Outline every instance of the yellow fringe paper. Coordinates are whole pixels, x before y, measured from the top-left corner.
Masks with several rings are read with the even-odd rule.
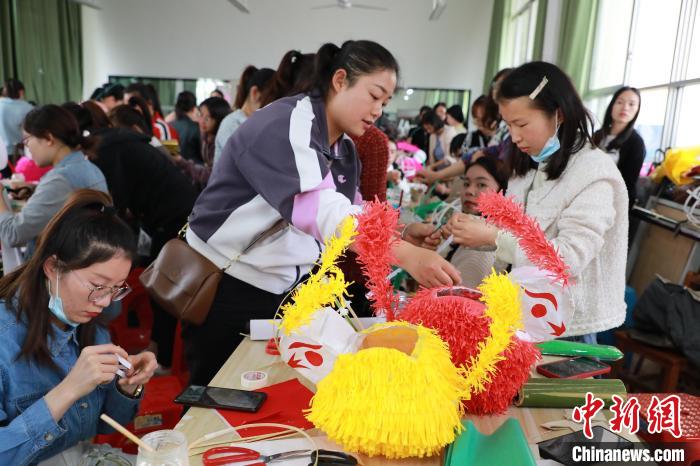
[[[491,319],[490,332],[486,340],[478,344],[479,350],[476,357],[471,359],[467,367],[460,369],[467,382],[467,390],[464,399],[470,399],[472,393],[478,393],[484,390],[485,383],[489,382],[496,371],[496,364],[504,358],[503,354],[509,345],[512,337],[516,330],[522,327],[520,288],[510,280],[507,274],[498,274],[494,271],[485,278],[479,288],[483,295],[481,299],[485,304],[485,316]]]
[[[319,310],[338,301],[343,307],[345,303],[345,295],[348,284],[341,269],[337,266],[337,262],[352,242],[356,234],[354,217],[349,216],[340,224],[339,233],[324,241],[324,250],[321,256],[318,270],[310,276],[306,282],[293,291],[291,301],[281,307],[283,317],[280,326],[281,330],[287,335],[310,322],[314,313]]]
[[[439,454],[442,448],[453,441],[462,428],[461,421],[463,413],[460,397],[466,390],[466,381],[451,361],[448,345],[431,329],[402,322],[392,322],[372,326],[363,334],[391,326],[414,327],[419,336],[411,356],[395,349],[376,347],[364,349],[352,354],[343,354],[339,356],[330,374],[319,382],[306,417],[333,441],[342,445],[345,450],[361,452],[370,456],[383,455],[389,458],[421,457]]]

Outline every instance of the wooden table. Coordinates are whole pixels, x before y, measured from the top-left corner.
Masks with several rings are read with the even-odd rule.
[[[279,356],[268,355],[265,351],[265,341],[252,341],[246,337],[209,384],[213,386],[240,389],[241,373],[251,370],[263,370],[267,372],[270,384],[282,382],[296,377],[307,387],[313,390],[314,386],[304,378],[298,377],[296,372],[280,360]],[[539,426],[546,422],[564,419],[565,413],[572,410],[522,408],[510,407],[506,414],[495,416],[467,416],[483,434],[492,434],[508,417],[514,417],[520,422],[534,455],[538,458],[536,443],[551,438],[562,435],[562,431],[549,431]],[[230,427],[215,409],[191,408],[175,428],[184,433],[190,443],[206,434]],[[363,464],[369,466],[399,465],[404,466],[437,466],[441,464],[441,457],[435,457],[422,459],[412,458],[401,460],[390,460],[383,458],[368,458],[360,456]],[[201,465],[201,454],[190,457],[191,466]],[[220,438],[233,441],[238,437],[235,433]],[[314,430],[311,435],[321,436],[320,431]],[[545,361],[558,359],[559,358],[545,357]],[[635,436],[625,435],[631,438]]]

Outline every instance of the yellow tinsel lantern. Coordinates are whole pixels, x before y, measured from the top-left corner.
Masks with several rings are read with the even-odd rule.
[[[364,348],[353,354],[341,354],[330,373],[318,383],[307,418],[331,439],[350,451],[358,451],[372,456],[383,455],[389,458],[422,457],[438,454],[443,447],[453,441],[461,429],[462,410],[460,400],[467,388],[466,380],[457,368],[452,364],[448,347],[432,329],[400,322],[375,325],[367,330]]]

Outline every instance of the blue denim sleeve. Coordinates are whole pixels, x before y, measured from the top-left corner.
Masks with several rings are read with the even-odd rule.
[[[0,464],[26,464],[31,462],[41,451],[49,446],[68,431],[61,421],[57,423],[52,417],[43,396],[27,408],[23,413],[16,417],[7,425],[0,428]],[[0,424],[7,420],[7,416],[4,410],[0,407]]]
[[[121,393],[117,388],[116,383],[117,379],[111,383],[109,390],[105,390],[105,398],[103,402],[102,412],[123,425],[129,424],[134,418],[138,411],[141,400],[143,396],[144,391],[139,398],[135,399],[130,398]],[[111,433],[115,431],[107,424],[100,420],[98,427],[98,433]]]

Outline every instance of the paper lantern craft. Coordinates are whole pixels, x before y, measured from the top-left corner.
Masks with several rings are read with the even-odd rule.
[[[450,348],[453,364],[464,367],[469,372],[474,372],[484,349],[491,348],[491,358],[493,362],[489,368],[481,371],[486,375],[481,386],[473,384],[470,395],[464,401],[466,412],[481,415],[505,412],[520,388],[528,380],[531,367],[539,357],[539,352],[532,344],[522,341],[514,333],[519,324],[521,312],[520,293],[517,286],[502,275],[491,274],[479,288],[484,294],[480,296],[471,290],[460,288],[423,289],[413,298],[401,314],[402,319],[435,329]],[[504,315],[508,317],[501,318],[500,325],[494,325],[493,319]]]
[[[518,267],[511,270],[511,278],[523,287],[523,310],[525,333],[520,336],[529,341],[540,342],[563,336],[566,331],[566,323],[573,315],[574,306],[570,288],[571,279],[569,269],[552,244],[546,237],[536,220],[526,215],[521,205],[517,203],[513,197],[507,197],[495,192],[484,192],[477,198],[477,207],[490,223],[513,234],[518,240],[519,245],[533,266]]]
[[[361,349],[355,353],[340,355],[329,375],[319,382],[307,417],[331,439],[347,450],[361,452],[370,456],[382,455],[388,458],[423,457],[438,454],[444,446],[452,442],[461,429],[462,412],[459,401],[466,388],[466,379],[452,363],[447,345],[431,329],[399,322],[374,325],[362,334],[366,337]]]
[[[348,321],[332,308],[326,307],[311,315],[310,322],[300,327],[289,335],[282,334],[280,338],[279,347],[282,360],[312,382],[316,384],[330,372],[339,354],[356,352],[361,340],[358,334]]]

